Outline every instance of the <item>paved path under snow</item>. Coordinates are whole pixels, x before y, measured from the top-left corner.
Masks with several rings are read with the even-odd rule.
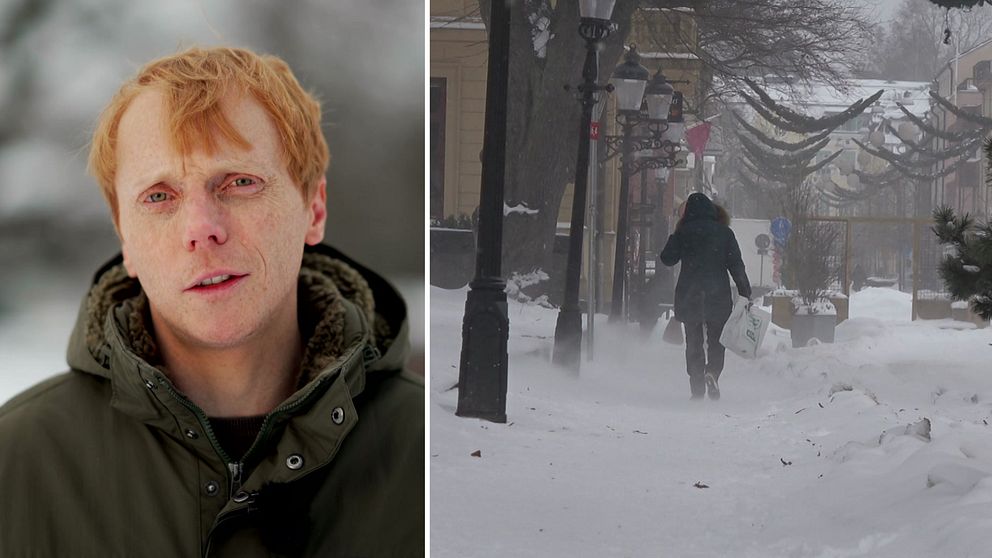
[[[457,369],[464,291],[431,290],[431,556],[637,556],[873,556],[983,556],[992,525],[992,385],[987,363],[992,353],[992,330],[956,330],[953,322],[910,322],[898,319],[906,300],[903,294],[876,288],[852,300],[854,319],[838,328],[838,343],[792,350],[785,331],[772,329],[759,359],[748,362],[728,354],[720,401],[689,401],[682,348],[660,342],[660,330],[645,343],[633,328],[598,328],[597,357],[576,379],[547,364],[555,312],[511,303],[511,358],[506,426],[455,417]],[[927,417],[932,424],[932,441],[905,432],[905,427]]]

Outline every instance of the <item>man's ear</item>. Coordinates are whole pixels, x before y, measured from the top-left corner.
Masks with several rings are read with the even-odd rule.
[[[327,215],[326,200],[326,177],[321,177],[308,205],[307,211],[309,222],[305,238],[305,243],[312,246],[318,244],[323,240]]]

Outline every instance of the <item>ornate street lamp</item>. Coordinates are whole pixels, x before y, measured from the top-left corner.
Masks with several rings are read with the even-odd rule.
[[[579,34],[586,42],[586,55],[583,70],[583,81],[578,87],[582,109],[579,125],[579,139],[572,205],[564,299],[556,324],[553,363],[566,367],[577,373],[580,367],[582,327],[578,296],[580,277],[589,162],[590,130],[593,108],[596,102],[595,93],[608,89],[597,85],[600,43],[611,33],[610,20],[615,0],[580,0],[580,15]]]
[[[617,102],[617,120],[621,127],[621,176],[619,192],[620,201],[616,231],[616,247],[615,251],[612,299],[609,321],[614,322],[622,316],[626,267],[626,239],[629,217],[629,187],[630,171],[629,166],[633,159],[634,146],[631,138],[634,127],[643,121],[640,111],[649,75],[649,71],[638,63],[640,58],[633,44],[625,56],[625,61],[616,68],[612,80],[616,92]],[[667,110],[660,113],[660,106],[656,106],[657,114],[664,114],[667,118]],[[669,104],[671,96],[669,91]]]
[[[618,102],[617,122],[621,125],[621,136],[607,137],[608,153],[611,146],[614,150],[614,156],[618,143],[621,154],[621,176],[619,196],[620,200],[617,224],[612,299],[609,321],[614,323],[623,316],[623,307],[627,254],[627,241],[629,225],[629,179],[631,174],[647,169],[674,167],[675,162],[674,155],[678,148],[678,142],[667,139],[669,125],[667,121],[674,91],[666,78],[660,71],[647,83],[648,71],[639,65],[639,56],[632,45],[627,55],[625,62],[619,66],[613,76]],[[649,136],[633,136],[634,128],[645,123],[649,129]],[[634,157],[633,153],[646,150],[660,152],[658,156]],[[647,113],[641,112],[641,91],[646,99]]]
[[[468,293],[463,322],[462,343],[459,374],[457,416],[478,418],[500,423],[506,423],[508,315],[504,281],[501,275],[501,261],[506,131],[506,115],[509,63],[510,9],[508,2],[492,2],[490,28],[486,104],[478,237],[476,253],[476,272]]]
[[[648,118],[653,121],[666,121],[668,117],[669,112],[673,98],[674,90],[660,70],[651,79],[648,83],[645,90],[645,95],[647,104]]]

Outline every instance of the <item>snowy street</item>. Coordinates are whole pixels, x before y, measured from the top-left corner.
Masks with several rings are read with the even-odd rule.
[[[595,362],[584,361],[578,379],[550,364],[556,311],[510,301],[509,383],[506,425],[455,417],[461,327],[466,291],[431,288],[430,385],[431,557],[671,556],[676,557],[988,557],[992,521],[992,373],[992,330],[949,320],[910,322],[910,295],[876,287],[853,294],[850,319],[836,327],[837,342],[793,350],[788,331],[771,325],[757,360],[745,361],[728,351],[719,401],[690,401],[683,347],[662,342],[663,318],[648,340],[642,341],[636,324],[612,328],[598,315]]]

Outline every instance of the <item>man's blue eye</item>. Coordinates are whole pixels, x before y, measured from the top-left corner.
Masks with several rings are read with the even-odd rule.
[[[165,192],[157,192],[150,194],[147,198],[147,200],[153,203],[158,203],[166,201],[168,197]]]
[[[249,186],[254,185],[255,181],[253,179],[245,177],[241,177],[234,180],[233,183],[234,186]]]

